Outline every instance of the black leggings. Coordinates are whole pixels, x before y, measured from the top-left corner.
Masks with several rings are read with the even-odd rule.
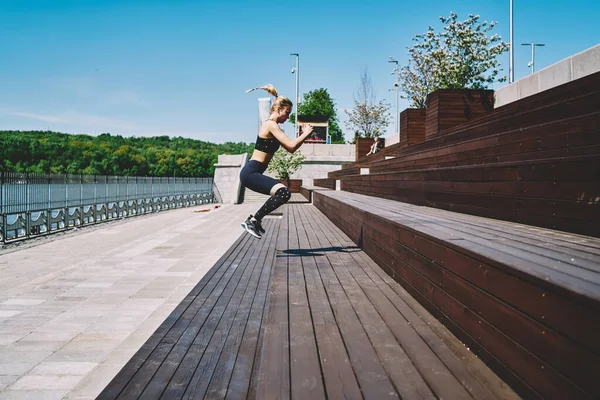
[[[266,165],[254,160],[250,160],[242,170],[240,174],[240,180],[244,186],[256,192],[269,195],[272,188],[280,182],[263,174],[267,167]],[[291,196],[291,192],[287,187],[283,186],[278,189],[263,205],[253,216],[260,221],[265,216],[290,200]]]
[[[250,160],[243,168],[240,173],[240,178],[241,182],[245,187],[262,194],[269,195],[271,190],[275,185],[281,183],[274,178],[263,175],[268,166],[255,160]]]

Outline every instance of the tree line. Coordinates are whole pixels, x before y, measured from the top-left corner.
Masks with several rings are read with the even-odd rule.
[[[231,154],[252,153],[253,144],[240,142],[228,142],[219,144],[180,137],[159,136],[155,137],[124,137],[107,133],[98,136],[68,134],[49,131],[0,131],[0,172],[59,174],[111,175],[124,176],[171,176],[204,177],[214,176],[214,165],[217,161],[219,154]]]

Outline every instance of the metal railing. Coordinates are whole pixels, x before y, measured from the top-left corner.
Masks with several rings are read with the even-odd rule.
[[[3,172],[0,176],[0,242],[4,243],[48,234],[79,226],[170,209],[217,202],[221,201],[212,178],[162,177],[130,177],[75,175],[51,175],[11,173]]]

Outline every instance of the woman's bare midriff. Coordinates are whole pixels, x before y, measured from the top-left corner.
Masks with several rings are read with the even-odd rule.
[[[262,151],[258,150],[255,149],[252,155],[251,160],[254,160],[264,164],[268,164],[270,161],[272,157],[272,155]]]

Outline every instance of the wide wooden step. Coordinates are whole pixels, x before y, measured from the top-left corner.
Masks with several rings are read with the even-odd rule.
[[[600,238],[600,154],[587,156],[521,161],[383,173],[342,177],[340,190],[471,214],[593,236]]]
[[[600,397],[596,374],[600,369],[600,298],[600,239],[483,218],[341,191],[314,192],[313,204],[340,228],[389,274],[525,398],[570,399],[592,399]]]

